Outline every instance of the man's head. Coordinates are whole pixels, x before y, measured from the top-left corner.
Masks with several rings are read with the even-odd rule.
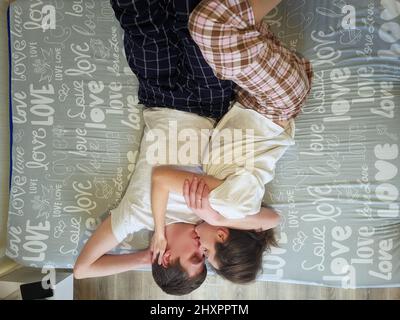
[[[195,231],[195,226],[191,224],[179,223],[167,225],[166,230],[167,247],[160,266],[157,261],[152,266],[152,272],[154,280],[165,293],[176,295],[182,295],[187,294],[198,288],[204,281],[207,274],[207,270],[204,263],[204,256],[200,249],[200,245],[199,238]]]
[[[207,258],[209,262],[215,269],[216,273],[233,282],[238,283],[246,283],[254,280],[262,265],[262,256],[264,251],[272,246],[277,246],[273,229],[260,232],[244,230],[230,229],[223,227],[212,226],[204,222],[196,227],[196,232],[199,236],[201,245],[201,249],[203,253]]]

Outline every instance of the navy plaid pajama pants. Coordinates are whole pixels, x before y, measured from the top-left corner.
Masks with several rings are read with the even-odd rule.
[[[110,0],[116,16],[124,30],[124,43],[127,60],[132,70],[139,80],[139,100],[145,107],[166,107],[194,113],[204,116],[218,119],[226,113],[234,96],[233,89],[235,84],[231,81],[218,79],[211,68],[204,59],[200,50],[189,34],[188,25],[188,19],[191,12],[201,0]]]

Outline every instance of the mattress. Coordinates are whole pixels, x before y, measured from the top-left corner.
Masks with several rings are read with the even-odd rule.
[[[315,71],[313,88],[306,106],[296,121],[296,145],[291,147],[278,163],[275,179],[266,187],[265,201],[276,208],[283,218],[277,230],[279,247],[264,255],[262,272],[258,280],[311,284],[343,288],[400,286],[400,235],[398,153],[400,84],[400,6],[398,1],[286,0],[266,17],[272,28],[287,46],[312,60]],[[18,0],[11,4],[9,12],[10,56],[10,125],[12,134],[10,144],[11,169],[7,256],[24,265],[36,266],[72,267],[81,248],[110,209],[116,206],[123,195],[135,166],[143,128],[142,107],[137,100],[137,81],[125,61],[121,31],[107,0],[98,1],[46,0],[39,2]],[[115,253],[125,253],[147,247],[149,234],[144,232],[132,236],[121,244]]]

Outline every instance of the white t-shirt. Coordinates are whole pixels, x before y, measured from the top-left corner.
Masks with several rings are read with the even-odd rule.
[[[218,129],[211,138],[209,155],[205,154],[203,158],[203,170],[209,175],[226,180],[210,193],[210,202],[213,208],[228,219],[243,218],[247,215],[255,214],[259,212],[265,192],[265,185],[273,179],[277,162],[283,155],[289,146],[294,144],[295,125],[292,118],[285,129],[253,110],[244,108],[240,103],[235,103],[232,107],[220,121],[214,129]],[[213,140],[220,141],[219,137],[223,137],[225,129],[236,129],[239,133],[237,139],[224,140],[219,150],[213,144]],[[221,158],[221,154],[229,160],[234,158],[233,162],[222,161],[218,164],[214,159]],[[230,136],[235,137],[235,130]],[[237,152],[240,147],[243,152]]]
[[[175,165],[182,170],[211,175],[225,180],[221,185],[210,193],[210,202],[212,207],[225,217],[231,219],[240,218],[259,212],[265,190],[264,185],[273,179],[276,163],[290,145],[294,144],[294,120],[290,121],[286,130],[252,110],[243,108],[239,103],[235,103],[216,127],[209,144],[198,144],[198,152],[189,165],[180,163],[181,158],[172,156],[169,147],[171,143],[167,138],[162,152],[166,155],[165,160],[157,163]],[[127,236],[142,229],[154,230],[154,222],[151,209],[151,174],[154,164],[148,163],[148,151],[153,149],[152,133],[156,129],[167,133],[171,128],[169,121],[175,121],[178,132],[187,129],[193,130],[192,135],[197,135],[197,139],[204,139],[207,143],[209,136],[207,130],[213,130],[215,121],[195,114],[164,108],[152,108],[144,110],[145,129],[140,149],[140,155],[125,194],[116,208],[109,211],[112,215],[111,220],[113,235],[121,242]],[[166,213],[166,225],[173,223],[182,222],[195,224],[200,220],[187,206],[182,195],[170,192]],[[237,139],[225,140],[220,148],[210,148],[208,153],[205,148],[215,146],[214,142],[219,139],[218,130],[222,133],[224,129],[253,129]],[[244,148],[250,145],[252,152],[244,153],[244,157],[233,157],[240,144]],[[235,161],[215,161],[222,155],[227,155],[229,160],[229,153]],[[186,141],[175,141],[177,148],[171,148],[179,151]],[[225,153],[219,153],[222,147]]]

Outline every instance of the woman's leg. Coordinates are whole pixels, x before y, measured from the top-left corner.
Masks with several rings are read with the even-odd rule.
[[[270,30],[266,21],[259,19],[278,1],[273,0],[268,5],[257,0],[253,0],[254,9],[248,0],[203,0],[192,13],[189,22],[189,29],[194,40],[202,51],[204,57],[221,79],[228,79],[234,81],[238,86],[236,91],[237,99],[244,107],[252,109],[281,125],[285,125],[284,121],[296,117],[300,112],[311,88],[312,68],[309,61],[298,56],[279,41]],[[254,10],[258,11],[257,15],[253,14]],[[262,22],[257,23],[256,18]]]

